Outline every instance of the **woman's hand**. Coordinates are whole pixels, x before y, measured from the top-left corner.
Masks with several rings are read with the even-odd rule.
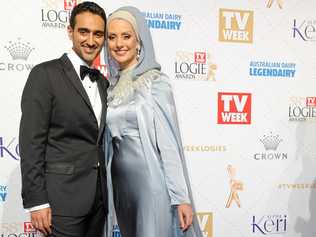
[[[192,223],[193,217],[193,213],[191,205],[187,204],[181,204],[177,206],[179,219],[180,225],[180,229],[181,227],[182,231],[186,231],[189,228]]]

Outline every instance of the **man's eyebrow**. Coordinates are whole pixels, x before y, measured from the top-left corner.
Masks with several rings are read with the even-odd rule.
[[[80,27],[79,26],[78,30],[82,30],[90,32],[90,30],[88,28]]]
[[[97,30],[93,32],[97,33],[104,33],[106,31],[102,30]]]
[[[78,27],[78,31],[85,31],[90,32],[92,31],[89,29],[84,27],[80,27],[79,29]],[[103,33],[106,31],[102,30],[96,30],[91,32],[97,33]]]

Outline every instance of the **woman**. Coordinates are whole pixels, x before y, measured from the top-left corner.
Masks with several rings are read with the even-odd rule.
[[[196,219],[193,215],[192,206],[192,200],[177,122],[174,102],[169,82],[167,76],[160,72],[160,65],[156,62],[150,33],[142,13],[134,7],[123,7],[114,12],[108,19],[107,28],[107,46],[106,59],[110,66],[110,85],[108,93],[107,132],[105,138],[107,149],[109,202],[110,209],[108,223],[109,227],[108,232],[109,237],[113,218],[112,206],[114,201],[115,210],[122,237],[176,237],[180,236],[195,237],[202,236]],[[113,189],[113,201],[111,194]]]

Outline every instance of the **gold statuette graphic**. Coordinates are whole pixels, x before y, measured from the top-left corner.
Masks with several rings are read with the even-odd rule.
[[[283,1],[281,0],[269,0],[267,4],[267,8],[271,8],[272,5],[274,1],[276,1],[280,9],[284,8],[283,7]]]
[[[215,81],[215,76],[217,68],[217,65],[212,62],[211,59],[211,54],[209,53],[207,53],[207,61],[208,69],[207,76],[207,80],[214,81]]]
[[[209,61],[208,66],[208,70],[207,79],[213,81],[215,81],[215,74],[217,69],[217,65],[212,63]]]
[[[227,169],[229,177],[230,177],[230,192],[229,197],[226,204],[226,208],[230,208],[231,205],[234,200],[239,208],[241,207],[240,199],[239,198],[238,191],[243,191],[243,184],[242,182],[235,179],[236,173],[236,167],[235,169],[232,165],[228,165]]]

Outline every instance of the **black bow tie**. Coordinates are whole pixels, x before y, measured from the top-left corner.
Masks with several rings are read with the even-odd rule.
[[[82,81],[84,79],[86,75],[89,75],[90,80],[93,82],[99,79],[100,77],[100,71],[96,69],[92,69],[86,66],[81,65],[80,68],[80,76]]]

